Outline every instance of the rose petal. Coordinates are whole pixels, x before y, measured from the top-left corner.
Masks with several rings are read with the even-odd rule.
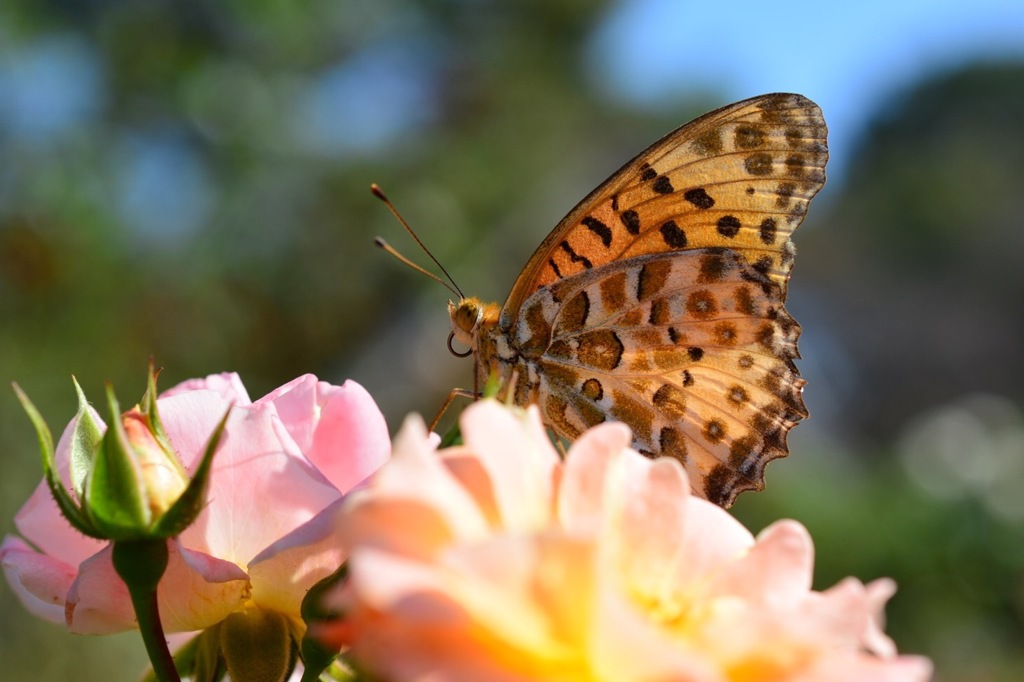
[[[681,585],[707,585],[710,578],[718,573],[725,565],[745,555],[755,543],[753,535],[726,511],[714,504],[700,498],[690,496],[687,503],[685,525],[682,536],[674,544],[680,557],[673,562],[675,573],[674,583]]]
[[[627,426],[617,422],[609,422],[588,430],[571,446],[563,470],[558,497],[558,517],[565,528],[579,530],[591,529],[602,520],[604,513],[603,499],[609,478],[614,478],[615,474],[611,469],[618,465],[622,452],[630,443],[631,435]]]
[[[400,499],[404,505],[413,502],[431,507],[438,511],[450,533],[465,539],[484,535],[488,524],[480,509],[475,504],[474,497],[463,488],[431,446],[424,423],[417,415],[408,417],[396,438],[391,459],[371,480],[367,488],[353,493],[353,504],[372,498],[377,490],[387,490],[389,498]],[[346,535],[346,542],[352,536]]]
[[[248,408],[235,406],[215,391],[205,390],[197,390],[188,392],[178,392],[160,398],[158,407],[163,425],[170,441],[183,466],[190,471],[197,465],[206,448],[213,433],[230,407],[234,416],[245,413]],[[230,432],[226,432],[220,442],[220,449],[230,437]]]
[[[392,458],[345,506],[341,522],[350,551],[348,582],[332,598],[345,617],[328,631],[331,641],[348,646],[358,668],[380,679],[492,680],[623,679],[722,682],[729,680],[796,680],[897,679],[898,675],[927,673],[927,666],[907,657],[885,660],[864,651],[865,641],[880,650],[880,610],[888,592],[885,583],[869,590],[852,579],[823,594],[811,590],[812,545],[805,529],[795,522],[779,522],[755,538],[723,509],[689,494],[685,472],[674,459],[649,460],[627,447],[630,433],[621,425],[602,425],[584,433],[569,450],[564,466],[555,461],[534,409],[525,418],[486,400],[465,411],[462,421],[465,446],[433,454],[421,422],[411,421],[401,433]],[[844,671],[860,670],[859,679]]]
[[[157,590],[161,620],[167,633],[202,629],[218,622],[245,603],[250,595],[248,578],[237,565],[182,548],[177,541],[169,541],[169,564]],[[107,634],[136,627],[136,620],[127,588],[114,569],[111,559],[112,550],[109,546],[81,564],[77,578],[67,593],[66,621],[70,631],[82,634]]]
[[[765,607],[792,603],[810,591],[813,575],[813,544],[807,529],[796,521],[784,520],[770,525],[759,534],[756,543],[743,560],[730,562],[715,579],[715,589],[718,593],[735,595],[756,602],[765,602]]]
[[[623,465],[619,484],[621,511],[607,518],[608,528],[604,533],[616,542],[616,560],[622,581],[639,595],[652,599],[662,599],[674,592],[678,547],[664,539],[684,536],[689,498],[689,487],[685,472],[677,460],[666,458],[651,461],[630,450],[622,453]],[[605,492],[606,507],[611,511],[616,505]]]
[[[322,403],[321,412],[311,447],[306,451],[307,456],[340,491],[347,492],[379,468],[390,456],[391,447],[387,425],[379,409],[368,392],[356,382],[348,380],[340,388],[321,383],[319,391]]]
[[[184,381],[161,393],[159,397],[164,398],[187,393],[201,391],[210,391],[217,395],[226,403],[238,406],[245,406],[252,403],[239,376],[233,372],[227,372],[218,374],[213,374],[203,378],[195,378]]]
[[[884,610],[886,603],[895,595],[897,587],[895,581],[887,578],[873,580],[865,586],[869,612],[869,623],[863,635],[863,642],[866,649],[886,658],[890,658],[896,655],[896,648],[893,642],[883,631],[885,619]]]
[[[6,536],[0,546],[0,561],[9,584],[27,610],[33,614],[46,620],[57,623],[64,623],[64,601],[76,574],[76,568],[48,555],[35,551],[18,538]]]
[[[253,586],[253,599],[264,608],[271,609],[298,619],[302,600],[311,587],[337,570],[346,558],[341,541],[339,519],[344,500],[340,500],[325,509],[312,519],[260,552],[249,564],[248,572]]]
[[[493,480],[502,480],[502,485],[494,489],[494,499],[503,524],[510,529],[532,529],[546,525],[552,514],[552,476],[560,461],[545,432],[536,407],[530,407],[523,422],[494,400],[482,400],[466,409],[459,420],[465,445],[475,452]]]
[[[918,656],[900,656],[889,660],[862,655],[836,653],[835,655],[820,658],[812,667],[792,677],[793,682],[820,682],[824,680],[830,682],[926,682],[932,678],[933,666],[928,659]]]
[[[271,406],[280,418],[282,424],[300,451],[307,452],[311,450],[317,425],[320,418],[321,400],[318,394],[319,380],[312,374],[305,374],[275,389],[265,396],[256,401],[255,405],[263,409]]]
[[[196,521],[181,536],[187,546],[232,562],[243,567],[266,547],[308,521],[320,511],[341,497],[340,493],[300,456],[293,453],[294,443],[282,441],[274,426],[277,420],[272,406],[234,411],[230,416],[226,434],[215,456],[207,498],[208,504]]]

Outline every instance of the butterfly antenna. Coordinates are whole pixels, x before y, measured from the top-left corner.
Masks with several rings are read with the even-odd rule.
[[[438,282],[458,297],[464,298],[461,292],[435,274],[425,269],[402,255],[382,238],[378,236],[374,238],[375,245],[394,257],[402,263]]]
[[[385,204],[398,221],[428,256],[440,269],[448,279],[449,284],[434,274],[413,263],[405,257],[400,255],[396,250],[379,237],[375,238],[375,244],[405,264],[439,282],[460,298],[466,298],[452,277],[444,267],[425,245],[408,224],[376,183],[372,183],[370,187],[372,193]]]

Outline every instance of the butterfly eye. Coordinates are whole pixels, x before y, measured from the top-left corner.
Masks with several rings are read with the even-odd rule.
[[[479,303],[473,300],[466,300],[461,303],[455,312],[454,316],[454,320],[459,329],[467,333],[472,333],[476,328],[482,316],[482,308]]]

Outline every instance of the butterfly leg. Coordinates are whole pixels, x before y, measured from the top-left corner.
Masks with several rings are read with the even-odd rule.
[[[464,397],[474,400],[480,397],[480,393],[459,388],[455,388],[450,393],[448,397],[430,424],[429,431],[434,431],[438,423],[456,397]]]

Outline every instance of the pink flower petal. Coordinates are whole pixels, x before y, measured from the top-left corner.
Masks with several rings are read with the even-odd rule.
[[[845,654],[838,652],[834,655],[819,658],[811,668],[790,678],[793,682],[927,682],[932,679],[933,667],[931,661],[921,656],[900,656],[889,660],[850,653]]]
[[[383,667],[374,669],[388,679],[499,680],[544,680],[534,660],[510,658],[518,635],[527,639],[545,639],[544,634],[518,618],[521,614],[465,610],[466,601],[453,598],[452,591],[486,591],[487,581],[477,583],[474,576],[459,573],[441,574],[424,565],[381,552],[368,551],[350,564],[350,581],[365,599],[353,605],[359,612],[357,617],[374,623],[355,644],[356,656],[382,661]],[[401,618],[375,619],[375,612],[401,613]],[[502,623],[506,626],[501,633],[480,626],[484,624]],[[492,569],[501,571],[500,560],[484,561]],[[477,565],[470,557],[462,557],[463,566]],[[402,642],[400,653],[394,650],[394,641]],[[570,674],[562,679],[577,679]],[[492,548],[505,557],[499,548]]]
[[[628,449],[622,452],[623,465],[619,493],[621,500],[610,500],[607,492],[604,499],[609,512],[607,535],[614,537],[617,545],[615,560],[618,565],[621,579],[640,595],[650,598],[661,598],[673,592],[676,575],[676,561],[680,548],[664,539],[683,537],[687,524],[687,510],[689,506],[689,487],[685,472],[677,460],[666,458],[651,461]],[[622,504],[622,509],[615,510],[616,504]]]
[[[307,452],[311,450],[320,414],[322,399],[318,394],[319,381],[313,374],[305,374],[279,387],[256,401],[256,405],[262,407],[273,406],[282,422],[299,449]]]
[[[380,679],[465,680],[637,679],[718,682],[729,680],[876,680],[916,679],[928,666],[907,656],[885,659],[865,652],[865,643],[880,652],[886,649],[880,630],[881,607],[889,593],[884,583],[870,589],[852,579],[823,594],[811,590],[812,545],[803,526],[781,521],[755,538],[723,509],[689,494],[685,472],[674,459],[649,460],[628,448],[629,433],[622,425],[602,425],[583,434],[570,449],[564,466],[555,461],[533,409],[524,419],[489,400],[467,409],[462,421],[466,445],[435,454],[419,421],[410,421],[400,434],[393,457],[343,508],[343,535],[350,550],[349,579],[331,600],[346,616],[328,631],[332,642],[348,645],[358,667]]]
[[[233,372],[226,372],[205,377],[186,380],[161,393],[159,397],[164,398],[196,391],[211,391],[220,397],[225,403],[243,406],[252,404],[248,394],[239,376]]]
[[[493,486],[492,481],[483,463],[472,451],[463,446],[454,446],[446,449],[438,453],[448,470],[463,489],[471,495],[476,505],[489,524],[496,527],[500,526],[501,521]]]
[[[743,560],[731,562],[715,579],[715,590],[723,594],[733,594],[769,607],[775,604],[788,604],[809,592],[812,584],[813,570],[813,543],[805,527],[795,521],[783,520],[765,528],[757,538],[756,543]]]
[[[558,495],[558,516],[563,526],[569,529],[585,530],[593,528],[595,523],[600,523],[605,512],[602,502],[609,479],[615,476],[617,471],[609,471],[617,463],[623,450],[629,446],[631,435],[627,426],[617,422],[609,422],[588,430],[571,446],[564,467]]]
[[[157,591],[161,620],[167,633],[202,629],[218,622],[245,603],[251,595],[248,580],[244,572],[233,564],[199,553],[184,549],[176,541],[171,541],[168,567]],[[111,548],[109,546],[80,565],[78,576],[68,592],[66,610],[66,621],[70,631],[82,634],[107,634],[136,627],[136,620],[127,588],[114,569],[111,560]]]
[[[687,503],[685,525],[682,537],[675,543],[679,558],[673,562],[675,569],[675,582],[680,585],[704,585],[728,563],[746,555],[755,542],[753,535],[725,510],[701,498],[690,496]]]
[[[184,467],[192,471],[205,451],[210,438],[223,416],[231,406],[230,402],[217,392],[208,390],[196,390],[188,392],[177,392],[160,398],[158,403],[161,419],[171,443]],[[246,407],[232,407],[232,416],[247,413]],[[230,437],[230,433],[226,433],[221,441],[220,448]]]
[[[355,491],[351,498],[354,506],[374,496],[376,490],[387,490],[389,498],[398,499],[402,504],[417,503],[435,508],[450,532],[456,537],[469,538],[485,535],[488,524],[486,518],[475,503],[474,497],[463,488],[434,450],[422,420],[416,415],[408,417],[396,438],[391,460],[374,475],[365,489]],[[346,543],[352,537],[346,533]]]
[[[447,580],[428,565],[391,553],[368,549],[349,560],[349,583],[360,592],[361,606],[376,610],[398,609],[411,621],[419,625],[428,624],[432,627],[443,627],[461,626],[469,622],[467,613],[446,595]]]
[[[437,582],[433,571],[419,563],[406,561],[400,556],[369,550],[350,562],[349,595],[357,591],[361,598],[356,602],[334,604],[368,627],[360,630],[360,636],[350,650],[361,660],[378,661],[373,671],[383,679],[404,680],[435,680],[449,682],[523,682],[537,678],[509,671],[503,661],[497,661],[491,656],[487,633],[473,627],[473,621],[460,604],[444,592],[444,583]],[[466,631],[480,633],[480,640],[467,642]],[[392,613],[401,613],[401,618],[390,617]],[[395,649],[396,642],[401,644],[400,652]],[[343,597],[348,588],[338,591]]]
[[[257,401],[256,406],[273,405],[286,429],[301,451],[329,477],[341,491],[346,491],[369,475],[387,459],[390,449],[387,427],[379,408],[366,390],[356,382],[349,380],[339,387],[320,380],[308,373],[280,387]]]
[[[340,536],[339,518],[344,500],[340,500],[325,509],[311,520],[272,544],[256,556],[249,564],[249,574],[253,588],[253,600],[263,608],[271,609],[298,619],[302,600],[311,587],[337,570],[346,558]]]
[[[475,452],[493,480],[501,480],[503,484],[494,490],[495,501],[502,523],[510,528],[530,529],[546,525],[552,514],[552,495],[553,475],[559,459],[543,427],[536,407],[528,408],[523,422],[494,400],[482,400],[465,409],[459,421],[465,445]]]
[[[347,512],[343,516],[341,528],[343,546],[348,547],[358,544],[363,546],[385,549],[414,557],[429,557],[440,551],[451,542],[457,531],[451,526],[447,517],[423,500],[409,499],[382,500],[374,496],[357,491],[352,496]],[[401,533],[388,532],[397,526],[406,529]]]
[[[321,412],[311,447],[307,451],[307,456],[340,491],[347,492],[379,468],[390,456],[391,446],[387,425],[379,409],[367,391],[356,382],[348,380],[340,388],[320,383]]]
[[[844,646],[863,648],[885,658],[893,658],[896,654],[896,646],[881,630],[884,605],[895,589],[895,584],[890,580],[875,581],[871,586],[866,586],[856,579],[848,578],[821,593],[815,595],[817,602],[813,605],[818,613],[819,628],[830,630],[843,639]]]
[[[46,620],[57,623],[64,623],[64,601],[76,574],[76,568],[48,555],[35,551],[18,538],[7,536],[0,545],[0,561],[9,584],[27,610],[33,614]]]
[[[216,455],[207,498],[208,504],[195,523],[182,534],[185,545],[244,566],[267,546],[311,519],[317,513],[341,497],[340,493],[302,459],[287,451],[290,444],[282,443],[274,432],[272,411],[254,410],[231,414],[228,433]]]
[[[588,544],[554,531],[530,536],[516,535],[500,535],[486,542],[452,547],[441,559],[447,581],[445,592],[456,597],[478,625],[488,631],[505,648],[549,651],[557,657],[559,649],[571,650],[571,643],[585,637],[591,623],[587,607],[592,598],[593,547]]]
[[[865,648],[885,658],[890,658],[896,655],[896,647],[890,638],[884,634],[883,630],[885,621],[884,610],[886,603],[895,595],[897,587],[895,581],[887,578],[873,580],[865,586],[866,590],[867,606],[869,610],[869,623],[863,635],[863,640]]]

